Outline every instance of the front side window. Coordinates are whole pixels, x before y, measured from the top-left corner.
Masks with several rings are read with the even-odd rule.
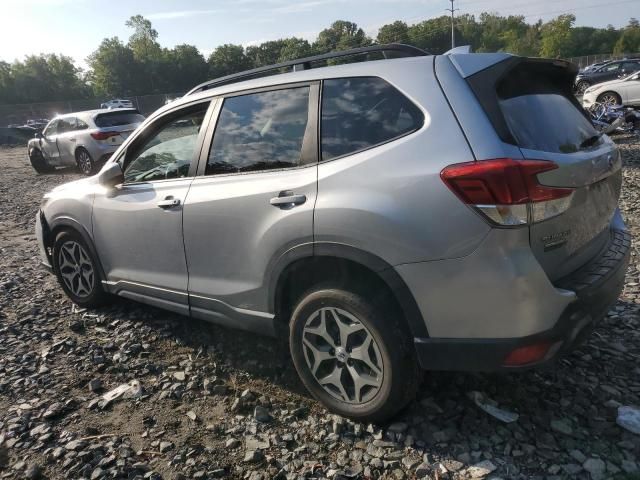
[[[620,67],[620,63],[612,63],[614,64],[605,65],[607,66],[603,67],[601,71],[606,72],[610,72],[618,70]]]
[[[126,159],[124,171],[125,183],[153,181],[186,177],[188,174],[197,143],[197,139],[209,103],[190,109],[181,115],[172,117],[169,121],[160,126],[158,130],[138,147],[134,147],[133,154]]]
[[[45,129],[42,136],[49,137],[57,134],[58,125],[60,121],[61,120],[53,120]]]
[[[321,129],[322,143],[322,161],[352,153],[380,144],[412,132],[420,128],[424,121],[424,116],[420,109],[394,87],[382,79],[373,77],[350,78],[325,80],[323,88]]]
[[[301,87],[250,94],[225,99],[220,113],[208,159],[205,174],[209,175],[259,171],[296,167],[302,164],[302,147],[308,120],[309,99],[310,87]]]

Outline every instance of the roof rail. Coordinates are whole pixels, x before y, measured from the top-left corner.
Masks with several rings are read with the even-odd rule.
[[[383,44],[357,48],[348,50],[332,52],[325,54],[302,58],[267,66],[260,67],[207,81],[193,88],[185,96],[220,86],[234,83],[260,76],[268,76],[263,74],[289,68],[295,71],[305,70],[313,68],[311,64],[332,59],[375,53],[382,53],[385,58],[387,58],[387,52],[394,54],[389,58],[400,57],[412,57],[429,55],[427,52],[417,47],[404,44]]]

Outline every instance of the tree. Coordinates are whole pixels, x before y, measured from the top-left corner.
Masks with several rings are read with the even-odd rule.
[[[92,71],[91,80],[95,96],[102,97],[132,95],[139,92],[135,90],[135,79],[139,77],[139,64],[135,61],[133,49],[123,43],[116,37],[104,39],[99,48],[86,59]]]
[[[251,68],[251,63],[245,54],[243,47],[241,45],[225,44],[215,49],[208,58],[209,70],[210,76],[214,78],[236,73]]]
[[[637,19],[631,18],[628,25],[624,29],[621,36],[617,41],[614,48],[614,53],[618,54],[629,53],[634,53],[640,51],[640,24]]]
[[[294,37],[283,39],[283,43],[278,60],[280,62],[302,58],[312,55],[312,48],[309,42],[306,40]]]
[[[392,23],[384,25],[379,29],[376,40],[378,44],[401,43],[409,43],[408,25],[402,21],[396,21]]]
[[[195,46],[186,44],[182,44],[164,52],[163,70],[167,85],[167,90],[182,92],[190,89],[194,86],[206,80],[209,75],[209,68],[206,61],[203,56]]]
[[[558,58],[562,57],[567,58],[571,56],[571,29],[576,20],[574,14],[564,14],[542,25],[541,30],[541,44],[540,55],[544,57],[553,58]]]
[[[319,34],[314,46],[314,48],[318,53],[322,53],[366,46],[371,44],[371,39],[366,36],[365,32],[354,23],[342,20],[338,20],[332,24],[329,28],[322,30]]]
[[[253,67],[258,67],[277,63],[281,55],[281,51],[284,46],[284,40],[276,40],[272,41],[267,41],[255,46],[250,46],[246,48],[246,55],[252,64]]]
[[[136,59],[143,61],[153,59],[158,59],[161,54],[161,49],[159,43],[157,42],[158,32],[152,27],[152,23],[141,15],[135,15],[125,22],[126,27],[133,28],[134,32],[129,38],[129,46],[133,51]]]
[[[450,17],[444,16],[433,18],[410,26],[408,31],[409,41],[411,44],[424,49],[433,54],[440,54],[450,49],[451,45],[451,30]]]

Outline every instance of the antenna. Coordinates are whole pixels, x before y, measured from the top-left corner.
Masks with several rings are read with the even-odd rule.
[[[455,47],[455,33],[454,12],[460,9],[454,7],[454,1],[456,0],[449,0],[451,3],[451,8],[448,8],[444,10],[451,12],[451,48],[454,49]]]

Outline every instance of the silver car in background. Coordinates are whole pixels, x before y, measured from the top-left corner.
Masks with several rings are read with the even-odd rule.
[[[84,174],[89,175],[95,174],[131,133],[144,121],[144,117],[136,109],[120,109],[116,110],[102,109],[67,114],[58,116],[49,122],[42,132],[28,142],[28,155],[33,168],[39,173],[45,173],[52,170],[58,166],[77,166]]]

